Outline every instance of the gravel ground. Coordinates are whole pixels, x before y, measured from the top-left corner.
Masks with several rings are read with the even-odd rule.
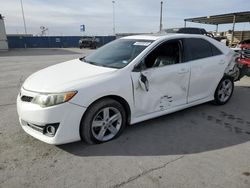
[[[0,187],[82,187],[129,187],[186,187],[194,188],[198,187],[235,188],[250,188],[250,78],[244,77],[240,82],[236,82],[235,92],[230,102],[223,106],[215,106],[208,103],[158,118],[127,127],[123,134],[117,139],[104,144],[91,146],[81,142],[57,146],[45,144],[26,134],[19,125],[16,109],[15,100],[22,82],[33,72],[50,65],[82,56],[91,52],[91,50],[67,49],[29,49],[25,50],[12,50],[8,52],[0,52],[0,176]]]

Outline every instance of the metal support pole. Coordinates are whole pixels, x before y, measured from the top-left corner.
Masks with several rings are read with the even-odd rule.
[[[162,11],[163,5],[163,1],[161,1],[161,5],[160,16],[160,30],[161,32],[163,27],[162,20]]]
[[[244,31],[241,31],[241,40],[240,41],[244,40],[243,39]]]
[[[115,31],[116,33],[115,28],[115,1],[114,0],[112,1],[113,7],[113,33],[115,36]]]
[[[186,29],[186,20],[184,20],[184,26]]]
[[[233,26],[232,30],[231,41],[230,46],[231,48],[234,41],[234,32],[236,19],[236,15],[234,15],[233,20]]]
[[[21,4],[22,14],[24,26],[25,34],[27,34],[27,31],[25,19],[23,5],[22,0],[20,0]]]
[[[216,26],[216,35],[218,32],[218,23]]]

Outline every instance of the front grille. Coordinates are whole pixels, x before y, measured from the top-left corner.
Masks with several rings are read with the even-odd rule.
[[[22,101],[27,102],[31,102],[33,98],[33,97],[23,95],[21,98]]]

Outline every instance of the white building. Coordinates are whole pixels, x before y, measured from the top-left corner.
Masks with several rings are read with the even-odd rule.
[[[0,50],[8,50],[8,45],[6,33],[5,26],[3,18],[3,17],[0,13]]]

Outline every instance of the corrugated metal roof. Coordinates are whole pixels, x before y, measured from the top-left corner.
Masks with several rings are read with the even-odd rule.
[[[247,12],[241,12],[225,14],[209,16],[200,17],[192,18],[188,18],[183,21],[192,22],[206,24],[215,24],[213,25],[226,24],[233,23],[234,17],[235,15],[235,23],[248,22],[250,22],[250,11],[245,11]]]

